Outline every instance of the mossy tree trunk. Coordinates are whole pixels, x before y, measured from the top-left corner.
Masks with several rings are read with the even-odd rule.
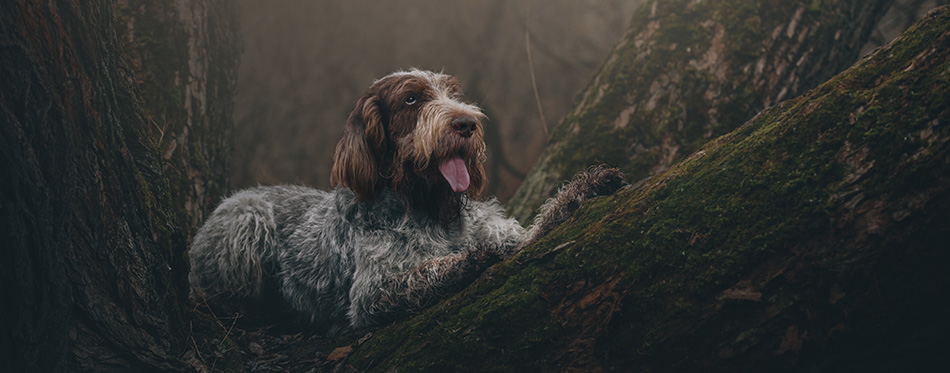
[[[545,199],[553,196],[558,185],[594,162],[604,162],[623,169],[631,181],[637,181],[661,171],[693,152],[711,139],[731,131],[763,109],[814,87],[854,63],[877,22],[894,0],[777,1],[773,0],[655,0],[646,2],[636,13],[631,27],[582,94],[580,101],[552,132],[549,143],[540,159],[508,204],[509,213],[526,223]]]
[[[234,74],[237,61],[235,5],[228,2],[141,2],[120,12],[111,2],[8,1],[0,14],[0,119],[0,210],[4,223],[0,228],[0,362],[10,371],[119,371],[182,370],[178,355],[187,347],[185,247],[194,222],[226,185],[222,167],[226,156]],[[138,11],[169,7],[152,20],[151,30],[137,20]]]
[[[948,364],[944,340],[950,329],[944,306],[950,283],[945,267],[950,259],[946,244],[950,230],[950,52],[950,7],[941,7],[895,41],[807,94],[773,107],[642,184],[583,206],[571,219],[511,259],[493,268],[466,290],[412,318],[376,332],[347,361],[359,370],[451,371],[455,370],[590,371],[916,371]]]

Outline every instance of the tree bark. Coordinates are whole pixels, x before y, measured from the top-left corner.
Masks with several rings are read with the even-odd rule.
[[[233,140],[233,123],[232,118],[238,62],[241,49],[237,5],[231,0],[194,1],[182,0],[171,1],[127,0],[119,3],[124,41],[123,48],[133,63],[137,85],[145,98],[142,103],[148,115],[148,132],[161,153],[164,174],[170,181],[170,194],[174,206],[184,206],[184,228],[189,238],[205,217],[228,192],[229,161]]]
[[[765,108],[813,88],[853,63],[872,30],[894,0],[771,1],[686,0],[664,1],[653,0],[646,3],[635,14],[632,26],[582,94],[579,104],[556,127],[542,156],[509,202],[509,214],[523,222],[529,221],[543,201],[553,195],[558,185],[594,162],[603,162],[622,168],[632,182],[663,171],[673,163],[694,152],[711,139],[729,132]]]
[[[944,267],[950,257],[945,247],[950,225],[950,102],[950,6],[937,9],[900,38],[809,93],[766,110],[747,123],[638,186],[583,206],[570,220],[510,260],[494,267],[465,291],[411,319],[378,331],[348,359],[357,370],[387,371],[395,367],[411,371],[500,370],[537,371],[861,371],[916,370],[948,364],[943,341],[950,329],[942,304],[950,286]]]
[[[178,17],[157,17],[151,31],[145,30],[135,11],[167,6],[166,2],[138,3],[139,8],[120,14],[111,2],[13,1],[0,12],[0,87],[0,155],[0,173],[0,211],[5,223],[0,229],[0,303],[0,358],[5,368],[17,371],[132,371],[184,369],[177,356],[185,349],[187,296],[185,246],[196,219],[222,191],[228,132],[219,130],[229,127],[236,52],[234,5],[228,2],[194,4],[182,1],[177,4]],[[135,46],[132,59],[121,46],[128,36]],[[168,65],[159,65],[167,53],[179,53]],[[148,39],[139,32],[150,32]]]

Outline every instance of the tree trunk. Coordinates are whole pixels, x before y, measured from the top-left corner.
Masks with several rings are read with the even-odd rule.
[[[229,158],[233,141],[232,118],[240,45],[237,5],[231,0],[196,1],[180,0],[172,1],[128,0],[121,2],[120,11],[125,40],[124,51],[130,56],[148,117],[149,136],[155,141],[163,160],[163,171],[170,182],[172,202],[174,206],[184,206],[184,228],[189,238],[205,217],[228,192]]]
[[[728,133],[763,109],[814,87],[855,62],[872,29],[894,0],[771,1],[685,0],[660,1],[648,1],[635,15],[632,26],[581,96],[580,102],[556,127],[542,156],[509,203],[509,214],[523,222],[530,220],[544,200],[552,196],[558,185],[593,162],[603,162],[622,168],[631,181],[640,180],[663,170],[715,137]]]
[[[950,7],[941,7],[894,42],[809,93],[766,110],[736,130],[640,185],[583,206],[570,220],[515,257],[495,267],[465,291],[407,321],[376,332],[347,361],[359,370],[387,371],[395,367],[411,371],[498,370],[539,371],[813,371],[915,371],[948,364],[944,340],[950,329],[942,304],[950,289],[950,278],[943,267],[950,259],[946,244],[950,224],[950,72]]]
[[[0,168],[3,178],[0,208],[5,223],[0,229],[0,277],[0,332],[0,360],[12,371],[113,371],[182,370],[178,355],[185,350],[187,291],[184,252],[193,224],[221,192],[228,140],[229,120],[236,59],[235,6],[227,2],[195,4],[184,1],[177,3],[177,19],[169,9],[148,28],[136,20],[140,10],[167,6],[166,2],[142,3],[120,15],[110,2],[18,1],[6,5],[0,15],[0,61],[0,117]],[[135,46],[132,60],[140,69],[133,72],[118,36],[126,32]],[[165,53],[180,53],[168,65],[158,66]],[[192,181],[200,187],[188,189]]]

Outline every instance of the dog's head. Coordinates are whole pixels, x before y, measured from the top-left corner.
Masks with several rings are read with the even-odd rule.
[[[484,171],[485,149],[483,125],[484,116],[478,107],[464,102],[458,81],[453,76],[414,69],[406,72],[396,72],[376,81],[358,102],[349,117],[342,138],[336,148],[331,178],[332,184],[345,186],[353,190],[361,202],[374,201],[382,188],[390,188],[409,205],[427,210],[441,220],[449,219],[459,211],[462,193],[476,199],[481,194],[486,180]]]

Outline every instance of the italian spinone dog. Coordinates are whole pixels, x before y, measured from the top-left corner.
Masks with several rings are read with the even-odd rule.
[[[335,152],[331,178],[335,188],[327,192],[299,186],[258,187],[239,191],[222,202],[195,235],[189,253],[191,269],[189,279],[194,293],[211,301],[252,305],[274,301],[325,333],[336,334],[379,324],[420,309],[471,282],[487,267],[519,250],[569,217],[585,199],[613,193],[624,184],[620,170],[597,166],[581,173],[543,205],[532,226],[527,230],[507,216],[497,200],[479,198],[486,183],[485,170],[484,116],[479,108],[464,101],[458,81],[451,75],[415,70],[394,73],[374,82],[350,114]]]

